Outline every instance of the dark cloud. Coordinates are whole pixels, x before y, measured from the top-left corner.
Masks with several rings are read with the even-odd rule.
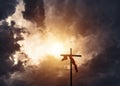
[[[94,1],[88,0],[44,0],[46,1],[47,9],[45,10],[49,11],[50,7],[54,8],[52,15],[53,19],[53,23],[55,19],[55,26],[58,22],[62,27],[68,26],[67,27],[74,23],[74,30],[76,30],[76,34],[79,34],[85,37],[93,35],[96,37],[90,39],[93,41],[89,41],[87,45],[88,50],[91,49],[91,53],[93,48],[95,49],[96,48],[101,47],[103,51],[94,56],[93,57],[92,59],[87,61],[79,67],[79,71],[77,74],[73,71],[73,84],[76,86],[119,86],[120,84],[119,79],[120,81],[120,67],[119,69],[120,63],[120,33],[119,35],[120,29],[120,15],[119,8],[120,10],[119,1],[117,0],[92,0]],[[13,79],[11,86],[49,86],[47,85],[56,86],[65,86],[69,85],[69,71],[64,69],[63,69],[65,64],[61,63],[60,61],[53,58],[49,57],[49,61],[48,59],[43,61],[40,65],[40,67],[33,66],[29,67],[27,67],[25,71],[19,73],[21,77]],[[0,35],[0,56],[1,54],[0,63],[0,76],[6,75],[6,74],[12,70],[18,70],[20,66],[21,68],[21,62],[18,63],[20,64],[13,68],[13,63],[8,57],[13,54],[17,50],[19,50],[20,46],[18,45],[13,37],[13,33],[11,33],[10,26],[6,25],[8,23],[4,23],[0,28],[1,28]],[[42,26],[45,18],[44,5],[44,4],[42,0],[35,0],[37,1],[31,0],[24,0],[25,4],[25,12],[23,13],[24,17],[25,18],[33,22],[39,23],[37,24]],[[0,79],[0,85],[5,86],[6,86],[4,79]],[[68,22],[64,24],[62,23],[61,25],[61,22]],[[100,43],[100,45],[94,45],[95,42],[95,44]],[[89,46],[90,43],[93,46]],[[56,20],[58,19],[59,21]],[[67,31],[69,30],[68,28]],[[84,59],[84,54],[83,57]]]
[[[12,0],[0,0],[0,4],[1,2],[0,7],[0,20],[4,19],[11,15],[15,12],[15,8],[17,4],[17,1],[15,0],[10,1]]]
[[[88,0],[66,0],[62,1],[58,0],[54,0],[48,1],[50,0],[44,0],[46,1],[45,3],[47,6],[48,11],[52,11],[50,10],[53,9],[52,12],[52,16],[51,14],[52,19],[51,21],[55,22],[54,26],[59,27],[57,28],[62,27],[64,31],[65,27],[68,27],[67,30],[69,27],[70,25],[74,24],[74,28],[76,31],[77,32],[84,36],[85,36],[96,33],[98,31],[102,29],[107,30],[108,28],[111,29],[111,27],[114,23],[115,24],[119,25],[119,13],[118,8],[119,10],[119,4],[118,6],[119,1],[117,0],[109,0],[111,1],[105,0],[107,1],[101,0],[97,0],[92,1]]]
[[[34,23],[35,23],[39,26],[44,26],[45,12],[44,8],[44,4],[43,0],[34,0],[36,1],[32,0],[24,0],[25,4],[25,12],[23,12],[23,14],[24,18],[29,20],[33,22]]]
[[[112,1],[114,0],[107,1],[109,0],[104,1],[102,0],[95,1],[95,0],[91,2],[92,1],[86,0],[81,3],[85,5],[83,5],[84,7],[80,12],[79,9],[77,10],[79,14],[77,17],[78,18],[79,18],[76,25],[77,29],[77,31],[78,29],[80,33],[84,35],[88,35],[92,34],[101,29],[108,30],[106,29],[111,29],[111,27],[113,23],[115,20],[115,18],[117,10],[116,11],[117,7],[117,0]],[[78,17],[81,15],[82,13],[82,17]]]
[[[116,0],[109,0],[103,1],[105,0],[99,0],[91,2],[90,0],[85,0],[84,3],[86,12],[85,12],[83,17],[81,17],[82,19],[83,20],[77,23],[78,26],[76,26],[78,31],[83,35],[85,36],[89,36],[90,34],[94,34],[95,36],[99,35],[95,33],[99,33],[100,35],[97,39],[100,39],[94,43],[103,43],[101,44],[107,43],[107,45],[103,47],[103,52],[102,52],[96,56],[93,56],[93,59],[89,61],[88,60],[84,66],[80,68],[81,71],[77,79],[75,79],[79,81],[78,82],[76,85],[87,86],[118,86],[120,85],[119,81],[120,77],[120,72],[119,74],[120,68],[119,69],[120,63],[120,61],[119,56],[120,58],[119,50],[120,52],[119,42],[120,38],[119,31],[119,25],[115,25],[119,23],[120,23],[119,21],[118,21],[120,17],[117,13],[119,13],[118,9],[120,8],[118,4],[120,2]],[[106,36],[106,34],[108,39],[105,40],[104,37]],[[104,33],[100,31],[104,31],[106,33]],[[82,28],[80,28],[81,26],[82,23]],[[91,39],[94,40],[96,40],[95,39]],[[82,72],[83,70],[85,72]],[[94,47],[93,45],[92,47]]]
[[[4,83],[4,79],[9,77],[9,74],[15,72],[13,71],[21,70],[23,69],[22,64],[23,63],[19,61],[18,64],[14,65],[14,60],[12,60],[13,58],[13,54],[15,54],[15,52],[20,50],[20,45],[17,43],[18,39],[18,38],[20,38],[20,34],[19,36],[20,32],[21,34],[20,30],[18,34],[18,32],[19,28],[15,28],[12,26],[8,26],[8,23],[5,21],[4,20],[1,26],[0,24],[0,84],[1,86],[5,86]],[[18,37],[14,38],[15,33]],[[20,40],[23,38],[21,37],[21,39],[19,39]],[[9,58],[10,56],[11,58],[11,59]]]
[[[119,81],[120,77],[120,67],[119,69],[120,61],[120,54],[119,52],[120,48],[115,45],[113,46],[108,48],[103,52],[97,56],[93,58],[93,59],[89,61],[81,67],[80,66],[79,76],[75,76],[77,77],[76,80],[78,80],[74,83],[76,83],[76,85],[80,86],[78,85],[85,86],[108,86],[106,85],[113,86],[118,86],[120,85]]]
[[[0,81],[0,85],[3,86],[7,86],[5,83],[5,82],[1,77]]]

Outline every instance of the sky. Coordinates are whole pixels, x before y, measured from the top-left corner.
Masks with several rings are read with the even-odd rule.
[[[119,0],[0,0],[0,86],[69,86],[69,59],[63,62],[61,61],[62,57],[59,55],[62,53],[69,53],[69,49],[73,47],[73,53],[83,55],[79,58],[74,57],[75,60],[78,67],[78,71],[77,74],[73,68],[73,86],[120,86],[120,53],[120,15],[119,8],[120,10]]]

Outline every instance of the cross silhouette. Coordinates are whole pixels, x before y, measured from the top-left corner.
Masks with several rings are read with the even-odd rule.
[[[70,62],[70,86],[72,86],[72,64],[73,64],[76,71],[77,73],[78,71],[78,69],[74,59],[72,58],[75,57],[82,57],[82,55],[78,55],[72,54],[72,48],[70,48],[70,54],[62,54],[60,55],[64,57],[63,58],[62,61],[67,60],[69,56]]]

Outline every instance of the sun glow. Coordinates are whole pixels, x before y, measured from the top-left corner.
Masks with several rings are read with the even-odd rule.
[[[52,34],[49,35],[49,34],[44,38],[45,37],[41,37],[40,33],[37,34],[37,33],[33,35],[28,37],[29,36],[25,37],[24,36],[25,40],[19,42],[19,43],[22,47],[21,46],[21,51],[22,51],[27,54],[31,61],[30,65],[31,64],[36,64],[36,65],[40,63],[40,61],[44,60],[45,58],[51,56],[57,59],[61,59],[60,54],[64,52],[65,52],[65,46],[68,47],[68,43],[67,45],[65,45],[66,43],[61,40],[63,39],[57,39],[57,38],[54,34],[50,35]]]
[[[59,57],[62,52],[63,52],[64,48],[64,46],[60,43],[55,43],[57,44],[52,44],[50,48],[50,54],[56,56],[54,57]]]

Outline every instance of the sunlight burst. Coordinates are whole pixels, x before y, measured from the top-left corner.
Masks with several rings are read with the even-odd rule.
[[[64,48],[64,47],[61,43],[58,43],[51,45],[50,50],[50,54],[56,56],[54,57],[59,57],[62,52],[63,52]]]

